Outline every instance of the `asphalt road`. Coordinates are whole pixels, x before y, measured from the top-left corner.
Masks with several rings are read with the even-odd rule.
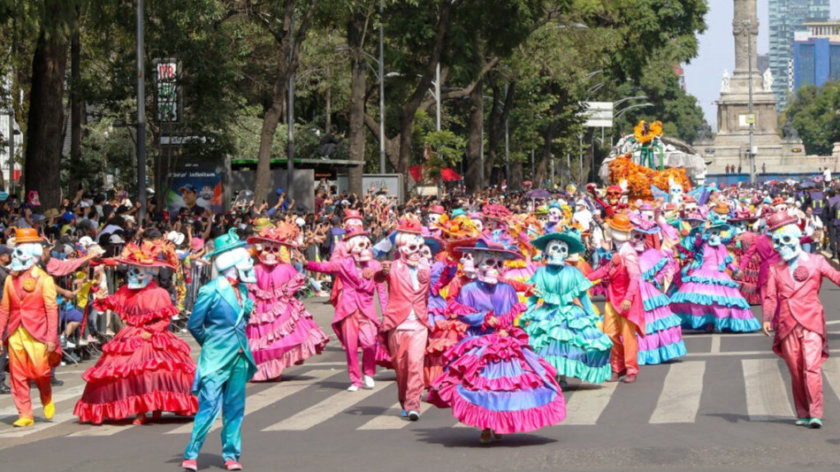
[[[476,429],[459,426],[449,412],[425,405],[420,422],[412,423],[398,418],[392,371],[378,372],[376,390],[347,393],[348,380],[344,369],[343,352],[333,336],[326,352],[300,366],[289,368],[280,383],[250,385],[243,431],[243,463],[248,471],[371,471],[588,470],[794,470],[840,470],[840,356],[825,363],[825,426],[819,431],[794,426],[787,369],[771,352],[769,339],[759,334],[685,334],[688,356],[668,365],[643,366],[636,384],[581,385],[572,383],[566,391],[567,419],[558,426],[527,434],[509,435],[487,447],[479,444]],[[84,386],[79,376],[87,365],[60,368],[59,375],[66,383],[55,391],[57,414],[52,423],[44,420],[35,394],[36,426],[19,431],[10,425],[17,418],[10,396],[0,396],[0,468],[5,471],[122,471],[177,470],[192,426],[190,420],[166,416],[158,422],[136,427],[127,423],[101,426],[79,425],[71,411]],[[827,284],[823,289],[832,354],[840,354],[840,290]],[[202,470],[221,470],[219,433],[211,432],[198,462]],[[305,303],[328,334],[332,308],[319,298]]]

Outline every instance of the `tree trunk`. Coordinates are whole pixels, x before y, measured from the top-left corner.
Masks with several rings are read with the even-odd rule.
[[[263,118],[263,124],[260,136],[260,145],[258,153],[258,161],[256,171],[254,194],[254,201],[258,205],[267,200],[272,185],[270,163],[274,137],[280,118],[283,113],[283,102],[282,98],[284,88],[281,84],[279,93],[275,90],[272,104],[265,112]],[[279,88],[276,82],[275,83],[275,89]],[[278,75],[277,82],[281,82]]]
[[[71,132],[70,155],[70,178],[67,195],[72,198],[75,194],[80,185],[81,175],[81,150],[83,107],[84,100],[81,94],[80,52],[81,48],[79,31],[77,28],[72,35],[70,48],[71,66],[70,95],[70,115]]]
[[[537,162],[534,183],[534,187],[537,188],[543,187],[545,180],[549,178],[549,166],[552,154],[552,143],[556,129],[556,124],[552,121],[547,126],[544,135],[544,141],[539,160]],[[548,184],[548,188],[553,188],[553,182]]]
[[[468,191],[473,192],[480,189],[482,181],[481,144],[483,137],[483,117],[484,111],[483,106],[482,87],[477,85],[469,95],[470,104],[469,119],[469,133],[467,145],[467,165],[465,175],[465,184]]]
[[[511,174],[508,184],[508,190],[521,190],[523,179],[523,165],[522,161],[516,160],[512,160],[510,164],[510,168]]]
[[[32,74],[30,104],[27,131],[27,145],[25,157],[25,181],[26,191],[38,190],[43,208],[58,207],[61,198],[60,177],[60,166],[64,118],[63,99],[68,43],[58,34],[51,34],[48,38],[43,29],[39,35],[32,62]]]
[[[366,136],[364,127],[365,117],[366,71],[366,65],[363,48],[366,18],[364,14],[358,12],[353,14],[348,23],[347,37],[350,53],[351,79],[349,129],[349,159],[360,163],[349,167],[348,172],[348,192],[361,196],[363,192],[362,185],[362,177],[364,168]]]
[[[331,134],[331,129],[332,125],[331,118],[331,95],[330,74],[330,70],[328,66],[327,71],[327,81],[325,95],[325,134],[327,135]]]

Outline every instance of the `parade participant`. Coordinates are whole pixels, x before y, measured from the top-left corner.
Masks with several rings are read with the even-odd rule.
[[[329,259],[331,261],[339,261],[343,260],[349,256],[349,252],[346,247],[345,243],[347,233],[352,231],[357,232],[363,230],[363,219],[361,214],[356,210],[347,210],[343,218],[342,237],[336,236]],[[332,290],[330,296],[330,302],[334,307],[336,305],[341,288],[341,281],[337,279],[333,281]]]
[[[188,329],[201,347],[201,351],[192,391],[198,395],[199,409],[195,417],[191,439],[184,453],[182,468],[197,471],[197,459],[207,434],[222,411],[222,456],[227,470],[241,470],[241,426],[245,411],[246,384],[258,369],[250,351],[246,328],[254,303],[248,296],[247,284],[256,283],[252,259],[245,246],[247,241],[240,241],[234,229],[214,239],[214,250],[206,256],[213,260],[213,266],[218,276],[203,286],[200,290],[188,322]]]
[[[428,212],[426,224],[429,229],[435,236],[439,235],[440,231],[437,227],[437,224],[440,219],[442,215],[446,213],[444,207],[440,205],[432,205]]]
[[[541,252],[546,265],[538,268],[530,280],[534,285],[535,294],[528,299],[527,310],[518,321],[528,335],[529,346],[557,370],[561,385],[565,384],[565,377],[574,377],[590,383],[600,383],[610,378],[611,370],[609,362],[612,342],[598,327],[599,318],[586,292],[593,284],[576,268],[565,263],[569,255],[582,253],[585,249],[576,230],[568,230],[561,233],[549,233],[532,241]]]
[[[312,356],[321,353],[329,339],[294,295],[305,286],[305,275],[297,272],[291,262],[292,252],[297,250],[300,231],[296,225],[280,222],[275,226],[266,226],[256,235],[247,239],[257,252],[258,263],[255,267],[257,283],[251,287],[249,294],[256,304],[246,329],[252,354],[259,370],[251,380],[260,381],[279,379],[285,368],[302,362]]]
[[[740,277],[738,280],[740,285],[739,290],[750,305],[759,305],[762,300],[760,290],[761,270],[762,262],[765,255],[775,255],[771,241],[764,235],[760,235],[750,230],[750,224],[756,220],[748,211],[741,211],[729,220],[737,234],[731,251],[739,266]],[[761,244],[766,247],[758,248],[757,244],[760,239],[766,239]],[[766,283],[768,264],[764,271],[763,278]],[[778,256],[776,255],[771,263],[776,261]]]
[[[644,308],[645,324],[645,336],[636,336],[639,348],[638,357],[639,366],[664,363],[687,354],[682,336],[681,321],[669,308],[670,301],[665,293],[678,267],[669,254],[679,238],[674,227],[666,227],[668,233],[665,237],[669,242],[663,242],[663,248],[649,247],[650,235],[658,236],[662,232],[655,222],[642,217],[630,216],[633,225],[632,244],[638,255],[639,269],[641,275],[639,293]]]
[[[382,309],[387,308],[387,297],[384,285],[373,280],[373,275],[381,269],[381,264],[373,259],[369,234],[362,230],[352,230],[345,235],[344,242],[350,257],[326,262],[307,261],[306,268],[311,271],[331,274],[343,285],[335,304],[335,313],[331,324],[338,338],[345,350],[348,373],[351,383],[347,390],[353,392],[358,391],[361,387],[372,389],[375,385],[377,334],[380,324],[377,314],[373,296],[377,291]],[[359,366],[358,351],[361,346],[362,352],[362,370]]]
[[[424,238],[431,262],[430,293],[428,304],[428,314],[430,329],[428,337],[428,344],[425,351],[424,372],[424,384],[426,388],[443,372],[444,364],[444,354],[448,348],[457,343],[463,335],[467,326],[457,320],[447,317],[445,311],[447,302],[440,292],[441,286],[437,284],[445,277],[451,280],[454,273],[458,270],[457,263],[451,264],[447,254],[443,249],[443,241],[428,236]]]
[[[499,239],[501,232],[493,234],[483,233],[473,247],[458,250],[473,253],[478,263],[478,279],[465,285],[448,308],[450,315],[469,325],[466,337],[446,353],[448,362],[445,372],[432,384],[427,400],[438,407],[451,408],[454,416],[462,423],[482,430],[480,441],[485,444],[502,434],[531,431],[560,422],[565,416],[565,405],[561,389],[555,379],[556,372],[548,363],[530,350],[525,333],[513,326],[513,320],[526,308],[519,303],[514,288],[498,280],[504,259],[519,257],[512,244]]]
[[[189,345],[169,330],[170,318],[179,313],[166,289],[159,287],[154,279],[161,268],[177,270],[179,263],[172,244],[168,242],[144,242],[139,246],[129,242],[113,263],[128,267],[127,283],[114,294],[94,302],[98,311],[110,310],[117,313],[125,325],[102,349],[103,354],[96,364],[85,371],[82,377],[87,383],[83,395],[76,405],[74,413],[82,423],[100,424],[105,420],[117,420],[135,416],[134,425],[147,422],[146,412],[151,412],[156,419],[165,410],[183,416],[193,416],[198,408],[198,401],[191,391],[196,366],[191,357]]]
[[[764,316],[763,333],[768,336],[774,330],[773,351],[785,361],[790,372],[793,396],[797,419],[795,424],[818,428],[822,426],[823,400],[821,364],[829,357],[824,308],[819,297],[822,279],[827,278],[836,285],[840,285],[840,272],[833,268],[821,255],[804,253],[799,242],[801,232],[794,217],[778,212],[768,219],[768,229],[772,234],[775,251],[779,253],[781,260],[771,265],[762,307]]]
[[[586,277],[592,281],[599,281],[607,286],[607,299],[604,316],[604,331],[613,343],[611,354],[612,383],[624,376],[624,383],[634,383],[638,374],[638,346],[636,335],[644,336],[646,330],[643,304],[639,292],[641,276],[636,252],[630,243],[630,238],[633,227],[626,215],[617,214],[607,222],[611,240],[615,250],[608,264],[603,265]]]
[[[19,416],[12,426],[27,427],[34,424],[30,393],[30,382],[38,388],[45,418],[49,420],[55,415],[55,406],[52,398],[51,369],[59,364],[62,356],[59,344],[58,323],[58,311],[54,280],[36,264],[43,254],[42,238],[38,236],[37,230],[30,228],[22,228],[15,231],[15,246],[9,268],[10,276],[6,277],[0,307],[0,333],[4,333],[3,344],[8,351],[8,363],[11,393]],[[0,357],[4,351],[0,344]]]
[[[682,283],[677,292],[671,297],[671,308],[682,320],[682,328],[687,329],[705,329],[710,332],[715,331],[748,332],[757,331],[761,326],[751,313],[749,305],[740,293],[738,284],[725,272],[728,267],[737,278],[739,269],[733,264],[733,260],[725,247],[731,235],[731,227],[713,212],[703,228],[697,227],[683,241],[684,248],[692,253],[693,261],[682,269]]]
[[[412,218],[403,218],[397,228],[396,243],[400,257],[395,262],[385,262],[373,278],[378,282],[388,282],[388,306],[383,312],[383,320],[380,330],[386,343],[396,375],[399,401],[402,409],[401,415],[412,421],[419,420],[421,395],[424,389],[424,359],[429,329],[429,319],[427,308],[430,284],[430,267],[427,260],[422,259],[422,248],[425,243],[420,222]]]

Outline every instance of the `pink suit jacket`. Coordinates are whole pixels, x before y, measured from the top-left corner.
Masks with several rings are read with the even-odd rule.
[[[787,264],[784,260],[771,265],[762,307],[765,322],[771,322],[775,330],[773,348],[774,352],[781,356],[781,343],[794,329],[798,324],[811,331],[818,333],[823,339],[823,358],[828,358],[828,346],[826,338],[825,317],[824,309],[819,297],[819,293],[823,277],[827,278],[840,287],[840,271],[835,270],[820,254],[801,254],[796,271],[801,272],[804,279],[799,281],[791,275]]]
[[[341,284],[335,306],[335,314],[332,322],[334,326],[347,317],[358,311],[379,326],[379,322],[373,297],[376,290],[380,298],[380,304],[384,309],[389,304],[384,285],[373,280],[373,275],[381,269],[381,264],[377,261],[373,260],[362,263],[362,269],[357,268],[355,261],[352,257],[344,257],[343,259],[325,262],[318,262],[308,261],[306,265],[307,270],[335,275]],[[363,274],[364,269],[371,269],[371,278],[365,278]]]
[[[617,312],[636,325],[636,329],[640,336],[644,337],[646,331],[644,309],[639,290],[640,289],[641,275],[638,262],[638,255],[629,243],[624,243],[617,252],[619,257],[609,263],[602,266],[585,276],[591,281],[602,280],[607,286],[607,296],[610,303]],[[631,308],[626,312],[620,312],[620,306],[623,300],[630,300]]]
[[[393,262],[387,277],[380,272],[376,274],[375,280],[388,282],[388,301],[387,308],[383,314],[383,322],[380,331],[385,332],[391,331],[404,322],[413,308],[417,318],[425,327],[429,328],[427,305],[430,292],[430,267],[426,264],[418,265],[417,271],[418,289],[413,287],[409,266],[402,259]]]

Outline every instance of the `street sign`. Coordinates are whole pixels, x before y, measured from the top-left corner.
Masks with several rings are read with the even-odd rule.
[[[747,127],[752,124],[756,124],[756,117],[755,113],[750,113],[748,114],[742,114],[738,115],[739,119],[739,127]]]
[[[599,128],[611,128],[613,125],[613,102],[585,102],[586,108],[582,115],[586,118],[585,125],[586,127]]]
[[[181,101],[180,92],[178,84],[178,76],[180,72],[180,64],[176,61],[172,59],[160,59],[155,61],[156,106],[156,117],[158,122],[178,122],[180,118]]]

